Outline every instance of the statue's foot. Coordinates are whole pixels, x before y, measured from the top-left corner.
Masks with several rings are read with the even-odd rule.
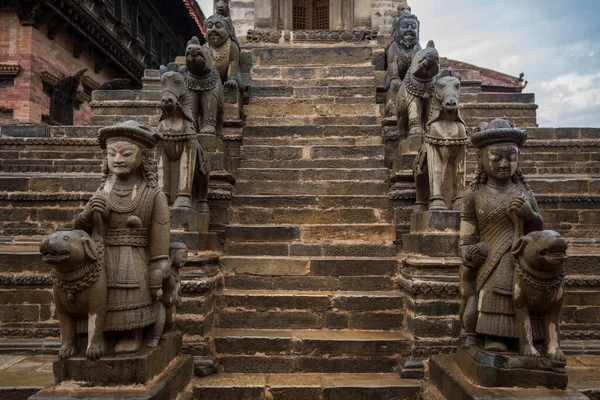
[[[150,348],[155,348],[157,347],[159,342],[159,338],[153,338],[145,345]]]
[[[565,356],[561,349],[557,347],[555,351],[548,351],[547,353],[547,357],[554,361],[565,362],[567,361]]]
[[[117,343],[114,348],[115,353],[120,354],[129,353],[133,353],[139,351],[142,347],[142,336],[141,332],[135,332],[135,333],[127,335],[120,339]]]
[[[464,347],[470,347],[476,345],[476,340],[475,336],[467,334],[467,336],[464,342]]]
[[[497,352],[504,352],[508,351],[508,349],[507,345],[503,342],[494,340],[490,336],[486,336],[485,340],[484,349],[488,351]]]
[[[68,344],[62,344],[58,354],[59,359],[67,359],[72,357],[78,354],[79,353],[79,349],[76,345],[71,343],[66,343]]]
[[[177,196],[173,204],[173,207],[180,208],[192,208],[191,200],[189,197],[185,196]]]
[[[540,357],[540,354],[536,348],[532,345],[523,345],[525,346],[521,346],[520,351],[519,350],[520,355],[527,357],[532,357],[536,358]]]
[[[91,360],[96,360],[102,357],[105,353],[105,349],[104,342],[100,342],[98,343],[91,343],[88,347],[86,353],[87,358]]]

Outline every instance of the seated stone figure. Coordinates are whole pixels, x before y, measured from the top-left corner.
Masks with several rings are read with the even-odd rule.
[[[164,272],[164,277],[162,289],[162,295],[160,299],[156,304],[157,310],[157,321],[153,328],[151,341],[148,343],[148,347],[156,347],[163,333],[172,330],[175,322],[176,314],[176,310],[181,304],[181,278],[179,270],[186,263],[188,250],[184,243],[176,242],[170,244],[170,257],[171,265],[169,270]]]
[[[156,320],[155,302],[160,299],[164,272],[169,268],[168,254],[169,250],[170,216],[166,194],[158,187],[156,163],[151,156],[151,151],[163,136],[133,120],[100,129],[99,136],[100,147],[106,152],[103,168],[104,175],[99,188],[75,220],[75,228],[91,233],[96,230],[101,234],[104,247],[104,268],[106,273],[107,291],[106,316],[104,330],[116,337],[115,353],[132,353],[142,348],[145,327],[152,325]]]
[[[244,81],[239,67],[240,57],[240,49],[236,41],[232,40],[231,33],[228,27],[226,18],[218,14],[208,17],[205,21],[207,42],[209,46],[215,67],[219,73],[221,80],[225,88],[230,88],[235,89],[241,93],[244,89]]]
[[[463,326],[470,339],[468,344],[473,344],[475,338],[483,337],[485,350],[502,352],[507,350],[519,335],[513,300],[513,283],[515,264],[511,249],[518,236],[543,229],[543,220],[539,213],[536,201],[519,166],[520,149],[526,139],[526,131],[514,128],[508,120],[495,119],[472,136],[472,143],[477,149],[477,168],[475,177],[464,193],[461,211],[460,244],[463,262],[461,288],[464,295],[462,311]],[[531,331],[534,339],[543,339],[542,320],[531,319]]]

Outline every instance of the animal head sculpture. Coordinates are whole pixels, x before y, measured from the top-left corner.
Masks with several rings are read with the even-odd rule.
[[[528,266],[535,270],[550,272],[562,268],[563,261],[567,258],[566,251],[568,247],[566,241],[559,232],[549,230],[535,231],[519,238],[511,252],[525,261]]]
[[[59,231],[52,234],[40,242],[40,250],[44,262],[53,266],[60,273],[64,274],[73,272],[81,268],[90,262],[98,260],[99,256],[95,243],[86,232],[79,230],[73,230],[71,231]]]
[[[435,77],[435,97],[440,103],[442,111],[449,115],[458,112],[459,101],[460,97],[460,75],[454,71],[450,70],[445,70]]]
[[[409,72],[411,74],[415,77],[421,80],[429,80],[434,78],[439,72],[440,67],[439,58],[439,54],[435,47],[434,41],[429,41],[425,48],[417,52],[413,58]]]
[[[225,17],[219,14],[214,14],[205,20],[206,33],[206,37],[208,42],[211,46],[216,47],[220,46],[228,40],[231,37],[229,29],[228,24]]]
[[[196,76],[202,76],[212,72],[213,68],[213,61],[211,56],[209,50],[201,45],[198,38],[194,36],[188,41],[185,53],[185,61],[188,72]]]
[[[419,21],[416,15],[412,14],[409,11],[402,14],[394,21],[393,25],[392,40],[398,44],[398,45],[407,49],[411,49],[419,44]]]
[[[168,64],[167,66],[162,65],[160,66],[161,98],[161,107],[164,112],[171,112],[175,110],[180,98],[186,94],[185,80],[183,74],[185,71],[185,67],[173,62]]]
[[[215,0],[214,3],[214,10],[216,13],[221,15],[225,17],[230,17],[230,13],[229,2],[231,0]]]

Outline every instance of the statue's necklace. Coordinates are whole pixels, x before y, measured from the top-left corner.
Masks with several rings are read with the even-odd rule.
[[[223,52],[219,54],[219,50],[218,52],[217,49],[213,47],[212,49],[215,55],[213,58],[214,63],[215,62],[219,61],[224,60],[224,59],[229,60],[230,50],[231,40],[229,37],[221,48],[225,48]]]
[[[120,214],[124,214],[129,213],[135,210],[139,206],[144,191],[146,187],[146,182],[142,181],[138,188],[138,191],[135,198],[134,198],[129,206],[123,207],[117,204],[110,199],[110,195],[108,200],[111,207],[111,210],[115,212]],[[114,194],[120,197],[125,197],[119,195],[113,190]]]

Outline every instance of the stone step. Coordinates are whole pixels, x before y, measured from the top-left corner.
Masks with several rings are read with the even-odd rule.
[[[291,91],[294,93],[296,89],[302,88],[323,87],[358,87],[371,86],[376,89],[376,81],[374,76],[369,77],[348,77],[326,78],[300,79],[290,80],[291,79],[271,78],[255,78],[250,81],[250,85],[265,88],[271,87],[275,88],[284,87],[291,87],[295,90]]]
[[[289,67],[294,66],[318,66],[363,65],[372,62],[373,48],[365,46],[342,46],[330,47],[310,46],[306,47],[292,46],[283,46],[277,45],[268,47],[260,47],[248,49],[250,51],[252,59],[252,65],[257,66],[266,66],[270,67],[275,66]]]
[[[249,160],[307,160],[330,159],[358,159],[383,157],[385,148],[381,143],[374,145],[343,145],[335,146],[331,145],[321,146],[275,146],[253,145],[243,145],[240,149],[242,161]]]
[[[284,159],[280,160],[241,160],[240,165],[243,168],[262,168],[266,169],[275,168],[355,168],[379,168],[384,164],[383,156],[376,158],[354,159],[320,159],[302,160],[304,159],[288,160]],[[355,193],[359,195],[363,193]]]
[[[332,180],[387,180],[389,171],[385,168],[357,169],[343,168],[310,168],[304,169],[282,168],[265,169],[253,168],[239,168],[237,171],[237,178],[241,180],[278,181],[309,181]]]
[[[294,194],[301,195],[305,194],[314,195],[357,195],[380,194],[385,194],[388,188],[386,181],[357,181],[353,180],[341,181],[314,181],[310,182],[270,181],[251,181],[237,180],[236,185],[237,193],[244,195],[253,195]],[[244,162],[243,165],[248,165]]]
[[[323,78],[369,77],[373,77],[375,72],[375,67],[371,64],[365,63],[362,65],[356,65],[350,66],[346,65],[334,66],[336,65],[322,66],[304,66],[300,67],[296,66],[285,67],[277,66],[263,66],[255,67],[250,69],[251,79],[269,78],[293,80]]]
[[[477,96],[477,102],[482,103],[526,103],[531,104],[535,103],[535,93],[479,93]]]
[[[263,207],[276,208],[299,207],[313,207],[322,208],[341,207],[345,206],[350,207],[361,207],[381,209],[386,209],[390,207],[390,202],[387,196],[383,194],[377,195],[318,195],[241,195],[237,194],[232,197],[232,205],[235,207]]]
[[[372,331],[350,330],[321,330],[317,331],[309,330],[273,330],[259,329],[253,330],[231,329],[217,329],[212,332],[217,353],[224,354],[243,354],[250,355],[258,353],[268,355],[288,354],[320,356],[339,356],[343,355],[364,356],[390,355],[405,352],[410,344],[410,339],[403,331]]]
[[[404,295],[397,291],[352,291],[348,292],[340,291],[296,291],[274,290],[253,290],[223,289],[216,295],[218,309],[254,310],[259,311],[304,310],[311,310],[316,312],[333,311],[339,312],[346,311],[379,311],[400,310],[404,309]]]
[[[58,157],[53,159],[33,159],[29,158],[19,159],[6,159],[0,160],[0,171],[5,172],[31,172],[54,173],[101,173],[102,160],[98,159],[71,159],[65,160]],[[23,157],[28,157],[28,154],[22,154]]]
[[[237,208],[232,210],[232,222],[236,224],[246,224],[250,225],[257,224],[263,225],[270,224],[356,224],[379,223],[393,223],[393,214],[392,210],[379,210],[367,208],[334,208],[326,209],[304,208],[283,208],[275,209],[263,208],[245,207],[243,208]]]
[[[296,116],[292,117],[288,116],[271,117],[265,116],[259,116],[247,115],[246,122],[246,127],[251,126],[269,127],[272,126],[284,126],[329,125],[374,125],[379,123],[379,119],[378,115],[366,115],[354,116],[350,115],[338,116]]]
[[[36,125],[4,125],[0,127],[0,137],[5,138],[9,137],[18,138],[96,138],[99,130],[102,126],[58,126]],[[100,91],[94,91],[97,93]],[[114,93],[112,90],[110,93]]]
[[[346,125],[301,125],[293,126],[287,125],[275,126],[256,126],[248,125],[244,127],[243,133],[244,139],[249,138],[280,138],[284,137],[295,138],[332,137],[381,137],[381,126],[376,124],[368,125],[361,124],[357,125]]]
[[[92,92],[92,101],[161,101],[161,94],[160,90],[96,90]]]
[[[253,290],[340,290],[349,291],[368,290],[372,291],[389,290],[396,290],[398,289],[392,276],[290,276],[268,276],[264,275],[260,276],[252,275],[227,275],[225,278],[225,286],[230,289]]]
[[[0,191],[15,192],[25,192],[29,191],[38,192],[93,192],[98,188],[102,175],[95,173],[84,174],[76,173],[46,174],[48,173],[12,173],[2,172],[0,175]]]
[[[260,97],[252,98],[249,102],[250,105],[255,105],[268,106],[285,104],[286,106],[291,107],[310,105],[339,104],[351,104],[355,105],[362,104],[372,105],[376,103],[375,96],[347,96],[343,97],[335,96],[321,95],[315,94],[319,92],[319,91],[314,90],[315,95],[307,94],[297,98],[267,97]],[[327,86],[322,88],[327,89]]]
[[[600,139],[600,128],[588,127],[590,128],[568,127],[555,128],[547,127],[539,127],[535,128],[527,128],[528,139],[544,139],[548,140],[553,139]]]
[[[359,276],[392,276],[398,272],[399,262],[396,258],[380,257],[272,257],[250,256],[227,256],[220,258],[222,271],[228,274],[258,276],[292,276],[301,277],[305,276],[322,277]]]
[[[316,137],[296,137],[284,136],[282,137],[261,137],[253,138],[243,137],[243,145],[277,146],[346,146],[382,145],[382,140],[381,136],[346,136]]]
[[[268,399],[285,400],[321,399],[326,400],[362,400],[366,399],[379,400],[404,399],[409,400],[417,400],[421,396],[423,381],[403,379],[396,373],[340,373],[300,374],[294,373],[282,374],[221,373],[203,378],[193,378],[192,383],[194,387],[193,398],[197,400],[240,399],[264,400]]]
[[[229,255],[260,255],[283,256],[347,256],[354,257],[358,256],[375,257],[391,257],[395,255],[396,251],[396,244],[392,241],[374,243],[370,241],[354,241],[350,242],[338,241],[332,241],[325,244],[318,242],[304,242],[300,243],[292,242],[279,242],[275,243],[271,242],[233,242],[227,241],[225,244],[225,253]]]
[[[376,104],[293,104],[289,105],[282,101],[277,104],[250,104],[244,107],[244,111],[248,117],[255,117],[262,116],[266,117],[289,116],[320,116],[324,117],[339,116],[375,116],[379,115],[379,106]]]

